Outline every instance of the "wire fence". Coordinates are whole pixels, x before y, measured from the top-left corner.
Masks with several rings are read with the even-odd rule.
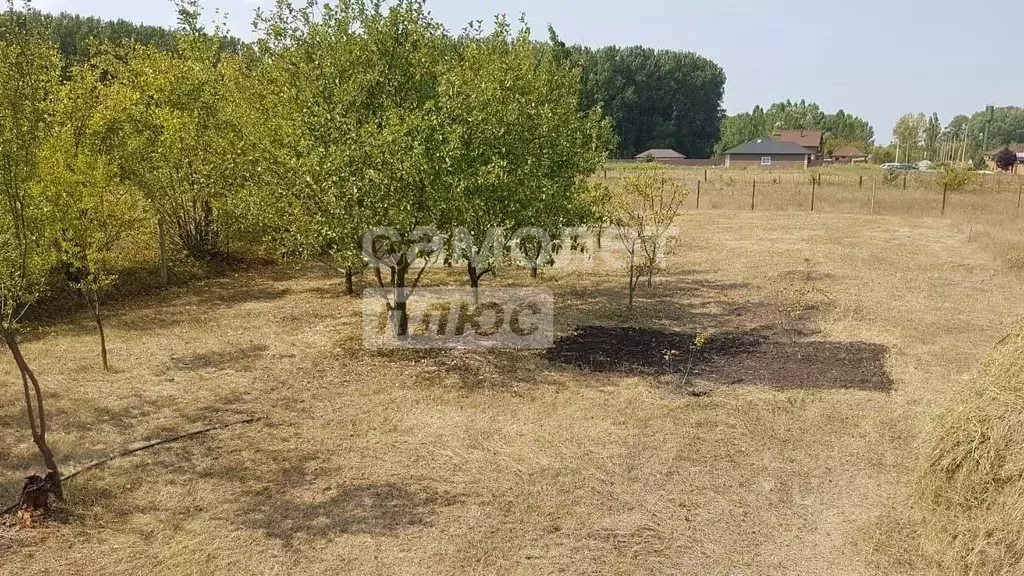
[[[1024,177],[1017,175],[981,174],[964,190],[950,191],[943,186],[936,172],[909,173],[886,176],[877,169],[866,173],[837,173],[802,171],[774,172],[715,168],[711,169],[674,169],[667,172],[670,177],[691,190],[684,208],[692,210],[730,210],[797,211],[912,216],[988,215],[1001,217],[1020,214],[1024,197]],[[607,170],[601,176],[611,184],[629,174],[629,170]]]

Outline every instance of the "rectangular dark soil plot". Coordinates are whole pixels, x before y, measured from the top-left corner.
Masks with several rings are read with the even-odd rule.
[[[885,346],[864,342],[838,342],[776,339],[765,333],[730,332],[712,334],[699,348],[695,343],[698,333],[662,331],[636,327],[584,326],[557,340],[547,354],[549,361],[598,372],[660,375],[685,373],[691,354],[690,378],[725,384],[741,384],[789,388],[855,389],[891,391],[894,383],[884,367],[888,350]]]

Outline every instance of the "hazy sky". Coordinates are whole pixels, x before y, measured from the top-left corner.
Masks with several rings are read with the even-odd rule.
[[[976,8],[951,0],[863,0],[856,2],[793,0],[614,1],[610,0],[428,0],[429,9],[454,32],[472,19],[490,20],[495,13],[526,14],[537,35],[546,37],[546,25],[551,22],[564,41],[594,46],[639,44],[660,48],[692,50],[717,62],[727,73],[725,107],[731,114],[786,99],[815,101],[829,113],[839,108],[866,118],[875,128],[878,143],[888,143],[894,121],[906,111],[938,112],[944,125],[955,113],[975,113],[987,104],[1024,106],[1024,74],[1020,73],[1022,26],[1019,11],[1001,18],[990,3]],[[175,22],[171,0],[34,0],[33,5],[45,11],[65,11],[165,25]],[[271,4],[273,0],[205,0],[206,8],[227,11],[233,34],[249,39],[252,8]]]

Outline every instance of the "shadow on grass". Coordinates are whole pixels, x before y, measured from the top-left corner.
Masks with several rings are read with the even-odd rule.
[[[169,363],[172,369],[180,371],[222,370],[229,369],[240,371],[251,371],[255,369],[254,362],[266,356],[269,346],[262,344],[256,344],[245,347],[212,351],[181,356],[171,356]]]
[[[431,517],[439,507],[450,505],[455,501],[427,487],[394,483],[359,483],[321,490],[299,491],[302,496],[280,497],[264,502],[252,502],[247,515],[249,526],[260,530],[273,538],[289,542],[298,537],[321,539],[329,539],[342,534],[359,534],[382,535],[397,533],[409,528],[430,524]]]

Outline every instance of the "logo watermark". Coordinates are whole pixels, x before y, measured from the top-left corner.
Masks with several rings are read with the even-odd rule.
[[[554,297],[552,291],[542,288],[420,288],[410,291],[385,291],[370,289],[363,292],[364,346],[371,348],[474,348],[497,349],[538,349],[552,347],[554,337]]]

